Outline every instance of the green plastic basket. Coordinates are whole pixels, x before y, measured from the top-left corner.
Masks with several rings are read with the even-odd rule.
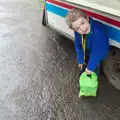
[[[98,86],[98,82],[96,73],[92,73],[89,77],[85,72],[83,72],[80,77],[79,81],[80,87],[79,97],[82,96],[96,96],[96,94]]]

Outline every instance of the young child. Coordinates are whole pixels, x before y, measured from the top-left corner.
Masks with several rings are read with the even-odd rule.
[[[83,65],[85,65],[86,63],[87,66],[85,70],[86,73],[88,74],[92,74],[92,72],[96,72],[97,67],[99,66],[101,61],[105,58],[108,52],[109,48],[109,40],[104,30],[105,29],[103,24],[97,21],[92,19],[92,18],[87,16],[84,12],[81,11],[81,9],[76,8],[71,11],[69,11],[66,17],[66,22],[70,29],[74,30],[75,40],[75,49],[76,49],[78,65],[81,69],[82,71]]]

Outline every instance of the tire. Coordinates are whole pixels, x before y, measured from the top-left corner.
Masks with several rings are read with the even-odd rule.
[[[44,7],[42,20],[42,25],[47,26],[47,16],[45,7]]]
[[[105,74],[105,75],[113,86],[119,90],[120,90],[120,50],[116,48],[112,49],[111,49],[109,54],[107,58],[103,63],[103,70]]]

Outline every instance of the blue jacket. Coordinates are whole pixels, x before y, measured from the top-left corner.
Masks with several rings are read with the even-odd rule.
[[[109,48],[109,38],[108,38],[105,30],[105,26],[101,23],[97,21],[92,19],[93,18],[90,18],[90,22],[91,28],[90,34],[87,35],[87,49],[89,49],[89,57],[88,66],[88,70],[95,71],[96,67],[100,64],[101,60],[103,60],[106,56],[108,52]],[[82,47],[82,42],[81,37],[82,35],[76,32],[74,32],[75,36],[75,47],[77,55],[77,60],[79,65],[80,64],[84,63],[84,55]]]

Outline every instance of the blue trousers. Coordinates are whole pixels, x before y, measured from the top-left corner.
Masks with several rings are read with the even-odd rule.
[[[85,58],[82,70],[81,69],[80,74],[82,74],[85,70],[87,67],[89,59],[89,54],[90,54],[89,50],[86,50],[86,52],[85,56],[86,54]],[[98,77],[99,75],[100,69],[100,65],[96,67],[95,71],[92,72],[95,72]]]

